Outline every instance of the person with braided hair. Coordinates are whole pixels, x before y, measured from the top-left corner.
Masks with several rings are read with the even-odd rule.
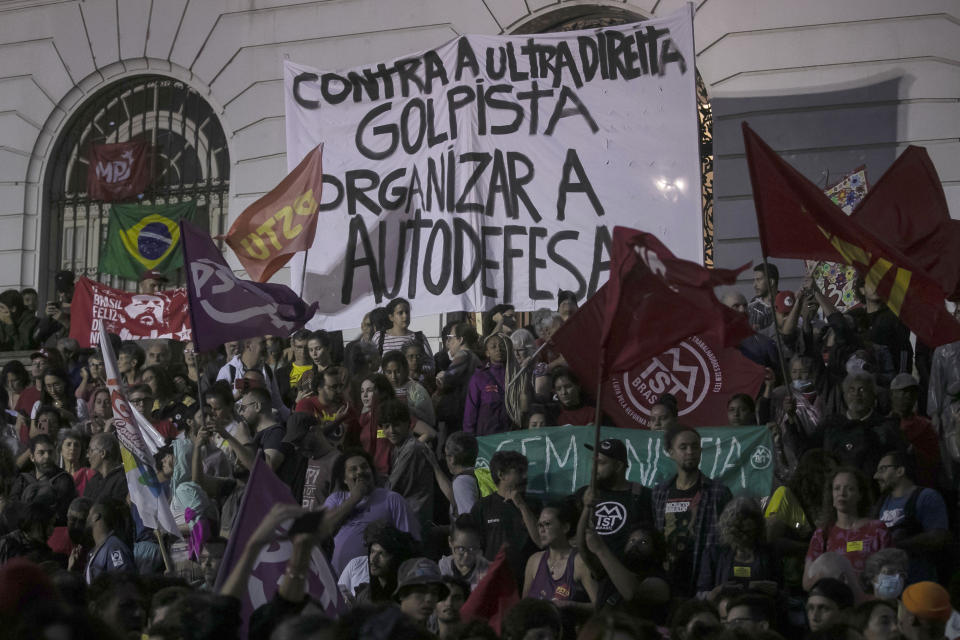
[[[511,342],[508,337],[498,334],[492,334],[484,340],[485,354],[489,363],[476,370],[470,380],[464,410],[463,431],[478,436],[504,432],[515,428],[522,420],[525,379],[524,374],[513,380],[519,366],[514,355]]]

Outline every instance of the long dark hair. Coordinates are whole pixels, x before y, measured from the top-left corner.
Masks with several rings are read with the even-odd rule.
[[[47,392],[45,381],[46,376],[56,377],[64,383],[64,407],[61,407],[72,414],[76,412],[75,406],[69,406],[68,402],[74,396],[74,391],[68,375],[61,369],[50,367],[46,367],[43,371],[41,376],[42,388],[41,398],[42,404],[48,404],[52,405],[55,399]]]
[[[825,506],[823,488],[831,469],[836,469],[838,465],[838,459],[832,453],[822,449],[810,449],[801,456],[794,472],[787,484],[788,489],[799,499],[801,506],[810,522],[821,522],[824,515],[824,507],[833,504],[828,501]]]

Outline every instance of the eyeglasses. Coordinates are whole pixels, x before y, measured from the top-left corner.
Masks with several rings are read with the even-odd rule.
[[[749,617],[740,617],[742,618],[729,619],[725,620],[724,624],[728,626],[736,626],[755,622],[755,620]]]
[[[258,404],[256,401],[244,404],[242,401],[236,401],[235,408],[238,413],[242,412],[245,408],[253,406]]]
[[[148,397],[140,397],[138,398],[130,398],[129,400],[130,404],[137,405],[143,404],[147,402],[148,401]]]
[[[456,546],[452,548],[454,553],[461,554],[477,552],[480,548],[476,547]]]

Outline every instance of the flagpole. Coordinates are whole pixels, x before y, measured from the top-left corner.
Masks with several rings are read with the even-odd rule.
[[[158,528],[154,530],[157,539],[162,558],[164,562],[167,573],[172,573],[174,569],[171,559],[164,543],[163,534]]]
[[[305,286],[305,278],[307,262],[309,247],[304,250],[303,262],[301,270],[301,279],[300,290],[298,295],[302,300]]]
[[[522,366],[518,370],[507,384],[507,387],[514,382],[526,369],[529,365],[533,363],[536,357],[549,343],[549,341],[545,341],[532,355],[525,359],[527,363]]]
[[[776,301],[772,300],[773,314],[773,322],[775,333],[778,356],[781,371],[788,394],[792,395],[790,375],[784,359],[784,352],[783,341],[779,325],[776,315]],[[767,295],[770,296],[770,286],[769,267],[766,254],[762,254],[762,260],[764,275],[767,281]]]
[[[591,493],[595,496],[597,477],[597,465],[600,447],[599,446],[600,441],[601,401],[602,386],[604,375],[606,345],[601,345],[598,370],[597,390],[595,400],[595,405],[594,424],[595,430],[593,446],[593,464],[592,464],[590,485]],[[589,516],[593,517],[592,512]]]

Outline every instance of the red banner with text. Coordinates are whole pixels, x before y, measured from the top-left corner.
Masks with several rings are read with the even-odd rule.
[[[81,277],[76,283],[71,308],[71,325],[70,336],[85,348],[99,343],[98,329],[102,323],[108,332],[115,334],[124,340],[154,339],[191,340],[187,293],[185,289],[177,289],[149,294],[139,294],[121,291]]]

